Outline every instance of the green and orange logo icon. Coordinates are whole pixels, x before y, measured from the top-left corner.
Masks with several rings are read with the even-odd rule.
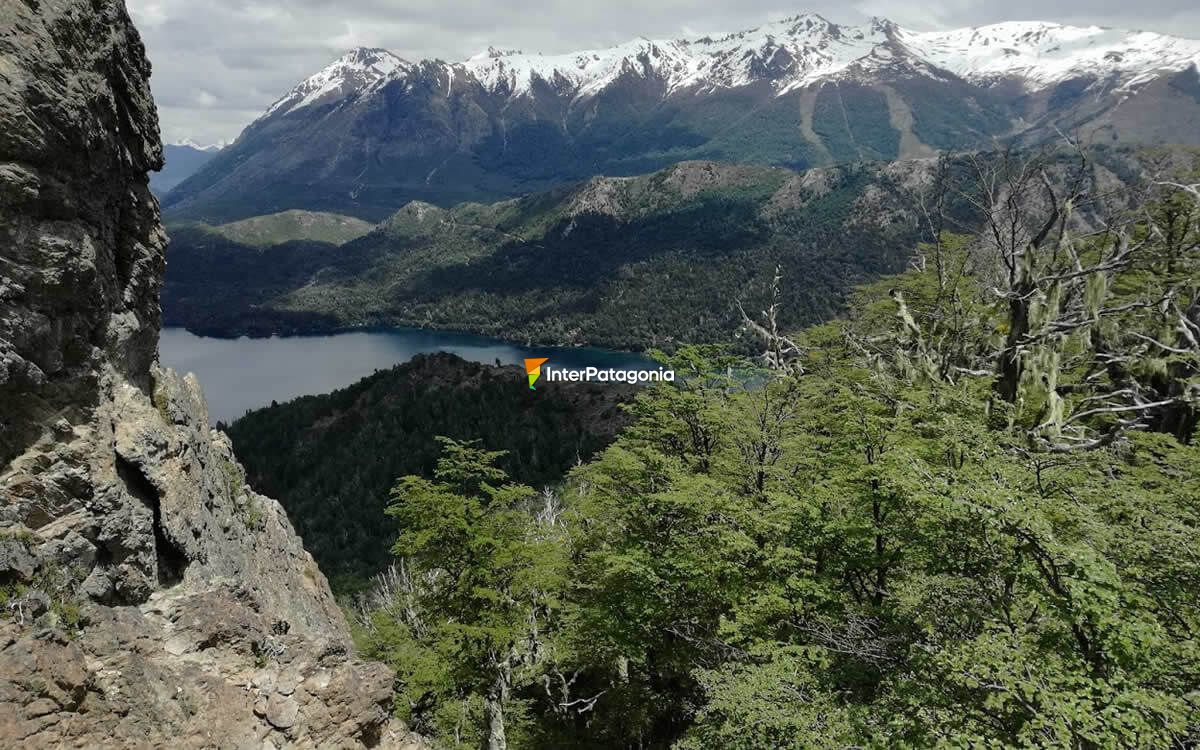
[[[535,384],[541,375],[541,366],[547,362],[549,358],[526,358],[524,361],[530,390],[535,390]]]

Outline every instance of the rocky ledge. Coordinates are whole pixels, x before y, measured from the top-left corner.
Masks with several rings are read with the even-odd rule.
[[[156,354],[165,241],[146,173],[161,166],[161,148],[144,50],[120,0],[0,0],[0,747],[420,747],[422,742],[391,716],[392,675],[386,668],[354,659],[348,629],[323,577],[277,503],[249,488],[225,435],[211,429],[197,381],[158,367]]]

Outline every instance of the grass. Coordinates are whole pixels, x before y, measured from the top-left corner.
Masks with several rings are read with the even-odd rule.
[[[0,616],[14,617],[16,613],[16,603],[28,594],[38,592],[45,594],[49,601],[50,625],[60,628],[69,635],[77,633],[86,622],[82,612],[82,601],[78,593],[78,587],[87,574],[77,566],[64,567],[53,562],[40,568],[29,582],[11,582],[0,586]]]
[[[265,513],[257,499],[252,496],[247,496],[247,502],[242,508],[241,517],[248,530],[254,531],[260,529],[265,519]]]
[[[27,546],[32,546],[37,543],[38,539],[31,531],[23,527],[17,528],[0,528],[0,539],[12,539],[23,543]]]
[[[373,224],[358,218],[334,213],[298,210],[290,210],[282,212],[249,218],[212,227],[213,231],[237,242],[254,247],[273,245],[295,240],[307,240],[340,245],[362,236],[374,228]]]
[[[221,463],[221,470],[225,478],[230,498],[235,502],[238,514],[248,530],[257,530],[261,528],[266,517],[266,512],[252,493],[243,493],[242,489],[245,484],[244,470],[232,459],[224,458]],[[244,498],[244,502],[238,501]]]
[[[231,459],[227,458],[223,458],[221,468],[223,474],[226,480],[228,491],[231,497],[235,497],[240,491],[245,482],[243,473],[237,463]]]
[[[162,384],[156,381],[153,385],[152,396],[152,403],[162,419],[165,423],[170,424],[171,420],[169,414],[169,398],[167,394],[166,389]]]

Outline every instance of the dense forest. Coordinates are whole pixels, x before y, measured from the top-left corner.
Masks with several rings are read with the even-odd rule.
[[[513,479],[537,487],[560,480],[566,470],[609,443],[628,418],[618,405],[632,396],[632,387],[612,384],[543,383],[536,392],[527,389],[524,370],[468,362],[451,354],[424,355],[329,394],[305,397],[255,410],[222,429],[227,431],[252,485],[280,500],[308,548],[338,590],[348,590],[388,566],[389,548],[398,530],[393,520],[384,514],[388,489],[397,476],[408,474],[432,475],[439,451],[436,435],[478,440],[507,452],[498,465]]]
[[[494,204],[462,204],[449,210],[417,202],[401,208],[369,234],[338,247],[301,239],[255,247],[196,225],[171,227],[170,259],[163,295],[165,321],[204,335],[225,335],[317,332],[367,326],[413,326],[469,331],[513,340],[565,345],[591,344],[626,349],[673,348],[681,342],[727,341],[739,327],[735,298],[764,295],[776,264],[785,266],[793,304],[786,315],[796,325],[825,320],[840,311],[843,294],[854,285],[903,268],[906,247],[917,237],[916,221],[899,213],[907,183],[920,180],[927,165],[860,164],[801,173],[779,168],[715,163],[689,163],[635,178],[598,178],[572,187]]]
[[[1072,168],[1052,172],[1048,156],[1005,154],[942,171],[915,208],[930,230],[904,273],[858,289],[843,319],[791,333],[780,323],[787,285],[745,315],[745,330],[762,342],[762,358],[743,362],[714,347],[683,347],[669,358],[678,381],[643,389],[628,408],[632,421],[611,444],[549,492],[513,476],[504,444],[447,429],[432,472],[412,472],[393,483],[386,511],[397,522],[393,566],[355,600],[357,638],[364,653],[397,668],[398,712],[443,747],[530,748],[1194,747],[1200,738],[1200,451],[1194,443],[1200,392],[1200,195],[1191,174],[1102,191],[1086,154],[1071,154]],[[941,208],[953,199],[975,206],[981,233],[961,233]]]
[[[275,244],[254,245],[200,226],[173,226],[163,300],[164,322],[205,335],[227,336],[323,332],[374,326],[408,326],[473,332],[521,342],[672,351],[683,343],[732,343],[740,335],[739,301],[752,306],[764,305],[777,267],[788,305],[780,309],[780,324],[796,329],[845,313],[846,294],[857,285],[905,269],[913,243],[930,232],[924,217],[912,207],[947,171],[970,171],[970,157],[892,162],[858,162],[800,172],[766,166],[705,162],[684,163],[656,173],[629,178],[600,177],[574,186],[493,204],[464,204],[448,209],[421,203],[407,204],[369,233],[339,246],[283,232]],[[1142,173],[1144,157],[1130,150],[1106,149],[1092,155],[1098,166],[1087,178],[1103,191]],[[976,207],[952,190],[944,195],[943,213],[964,231],[978,231],[982,219]],[[1057,180],[1070,165],[1063,155],[1046,167]],[[853,141],[861,145],[869,136],[856,124]]]

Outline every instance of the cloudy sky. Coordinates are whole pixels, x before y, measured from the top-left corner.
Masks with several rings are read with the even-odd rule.
[[[491,46],[552,53],[607,46],[637,37],[666,38],[739,30],[802,12],[816,12],[837,23],[855,24],[877,15],[917,29],[953,28],[1009,20],[1043,20],[1142,29],[1200,38],[1200,5],[1193,0],[1017,0],[801,0],[792,3],[770,0],[391,0],[125,0],[146,43],[154,69],[152,84],[159,105],[164,142],[188,138],[202,144],[231,139],[280,95],[354,46],[382,46],[408,59],[461,60]]]

